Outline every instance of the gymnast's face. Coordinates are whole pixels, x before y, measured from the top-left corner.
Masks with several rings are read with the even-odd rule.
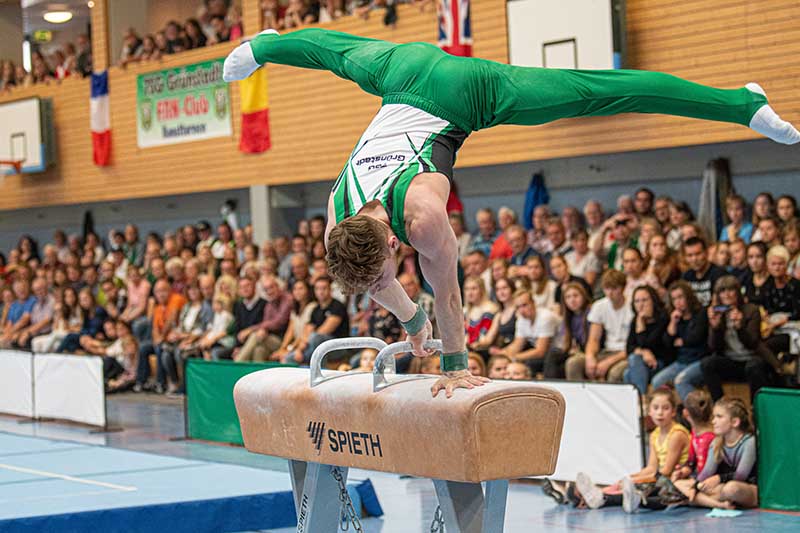
[[[399,242],[395,236],[389,238],[389,245],[390,253],[384,260],[383,266],[380,275],[376,281],[370,286],[369,291],[372,295],[382,291],[390,286],[394,281],[397,274],[397,265],[396,252],[399,247]],[[392,244],[392,240],[396,241],[395,247]]]

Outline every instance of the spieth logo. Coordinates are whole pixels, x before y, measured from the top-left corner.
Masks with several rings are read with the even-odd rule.
[[[308,425],[307,430],[312,441],[318,454],[320,453],[323,435],[324,435],[325,426],[325,422],[314,422],[310,421]]]
[[[365,433],[353,431],[345,431],[332,429],[326,429],[326,424],[322,422],[310,421],[306,430],[319,456],[321,449],[323,438],[327,436],[329,451],[335,453],[344,453],[352,455],[356,455],[377,456],[382,457],[382,451],[380,437],[378,434]]]

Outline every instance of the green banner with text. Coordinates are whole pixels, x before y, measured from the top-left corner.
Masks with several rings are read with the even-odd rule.
[[[200,63],[142,74],[137,77],[137,141],[140,148],[179,143],[232,135],[229,85],[222,80],[223,58]]]

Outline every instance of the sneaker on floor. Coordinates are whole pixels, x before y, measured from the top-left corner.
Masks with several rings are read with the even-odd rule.
[[[594,485],[590,477],[584,472],[577,473],[576,481],[576,485],[588,507],[592,509],[600,508],[605,502],[605,498],[600,488]]]
[[[141,383],[136,383],[133,387],[133,389],[132,389],[134,393],[140,393],[144,391],[143,387]]]
[[[164,394],[165,392],[165,386],[160,383],[156,383],[153,389],[153,391],[157,394]]]
[[[623,506],[623,510],[627,513],[631,514],[636,512],[640,506],[641,502],[641,497],[633,481],[629,477],[625,477],[622,484]]]

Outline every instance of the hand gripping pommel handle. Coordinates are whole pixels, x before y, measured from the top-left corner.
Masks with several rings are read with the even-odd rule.
[[[375,360],[373,372],[373,392],[377,392],[391,384],[409,380],[425,378],[427,376],[421,375],[417,375],[409,376],[401,380],[389,381],[388,376],[396,374],[395,354],[411,352],[413,350],[413,346],[411,342],[405,341],[393,343],[380,350]],[[429,350],[442,351],[442,341],[432,339],[425,342],[424,348]]]

